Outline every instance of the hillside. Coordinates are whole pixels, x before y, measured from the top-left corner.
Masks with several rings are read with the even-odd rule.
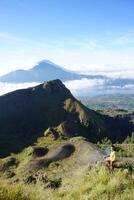
[[[106,116],[89,109],[75,99],[71,93],[64,85],[60,80],[47,81],[37,86],[9,93],[0,97],[0,110],[2,114],[0,117],[0,150],[0,156],[8,155],[13,152],[17,152],[30,145],[34,143],[37,139],[39,137],[45,134],[52,134],[56,138],[63,138],[75,136],[83,136],[93,142],[100,140],[105,137],[107,137],[114,141],[121,141],[125,139],[127,135],[131,135],[134,129],[134,125],[127,120],[127,118],[118,118]]]
[[[127,167],[125,160],[122,164],[120,168],[116,168],[111,174],[104,164],[104,152],[91,143],[86,141],[83,137],[74,137],[66,140],[62,139],[55,140],[49,135],[47,138],[43,137],[39,138],[35,144],[26,148],[18,154],[13,154],[10,156],[0,160],[0,199],[3,200],[39,200],[61,200],[59,199],[68,200],[66,199],[76,200],[80,199],[84,200],[89,198],[93,200],[116,199],[121,200],[132,199],[134,193],[133,186],[133,174],[130,166]]]
[[[12,152],[20,151],[20,150],[36,141],[38,137],[43,135],[46,130],[54,135],[54,137],[68,137],[78,135],[82,135],[92,140],[95,139],[97,134],[102,132],[105,128],[103,120],[100,115],[93,111],[88,109],[73,97],[69,90],[64,86],[60,80],[55,80],[53,81],[45,82],[38,86],[9,93],[0,97],[0,110],[2,114],[0,117],[0,150],[1,148],[0,156],[9,154]]]
[[[0,200],[45,200],[58,200],[62,199],[66,200],[91,199],[95,200],[98,199],[102,200],[107,199],[130,199],[133,193],[133,165],[134,161],[133,156],[133,145],[129,144],[121,146],[116,144],[119,150],[118,155],[124,155],[123,159],[119,160],[113,174],[105,166],[104,157],[107,155],[105,149],[100,149],[90,141],[96,142],[107,137],[114,141],[124,140],[126,136],[131,134],[134,129],[133,123],[131,124],[129,120],[130,114],[128,115],[122,111],[116,113],[104,112],[99,113],[89,109],[79,102],[64,85],[60,80],[54,80],[52,81],[47,81],[37,86],[9,93],[0,97],[0,108],[2,115],[0,115]],[[133,117],[133,112],[130,116]],[[125,157],[126,155],[131,157]],[[109,148],[110,146],[105,146]]]

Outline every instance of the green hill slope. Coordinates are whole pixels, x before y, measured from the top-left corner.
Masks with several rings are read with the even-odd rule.
[[[102,112],[98,113],[86,107],[73,97],[69,90],[64,86],[60,80],[45,82],[41,85],[23,90],[19,90],[0,97],[0,158],[0,186],[0,200],[48,200],[66,200],[91,199],[95,200],[112,199],[119,200],[132,199],[134,193],[133,186],[133,165],[126,165],[126,158],[122,163],[122,167],[114,169],[114,173],[110,173],[104,164],[104,157],[106,154],[94,144],[88,141],[98,142],[97,141],[107,137],[114,141],[122,140],[134,130],[133,125],[130,121],[129,116],[122,111],[112,113]],[[127,159],[133,162],[133,157]],[[131,150],[127,147],[127,154]],[[130,114],[132,120],[133,113]]]
[[[74,200],[83,199],[81,200],[90,199],[94,200],[97,199],[101,200],[108,199],[119,199],[117,200],[133,199],[134,190],[133,187],[133,172],[129,172],[128,168],[115,169],[114,173],[110,173],[108,169],[103,165],[104,159],[104,153],[93,144],[87,141],[81,137],[74,137],[66,140],[62,139],[55,140],[50,136],[39,138],[37,142],[34,145],[24,149],[21,153],[16,154],[12,154],[12,156],[2,159],[0,159],[0,199],[3,200],[21,200],[19,199],[26,200],[58,200],[62,199],[65,200],[69,199]]]
[[[35,142],[38,137],[42,136],[50,126],[57,137],[66,137],[78,135],[82,135],[88,138],[92,138],[96,134],[102,131],[104,127],[104,123],[99,114],[87,108],[74,98],[68,89],[64,86],[60,80],[55,80],[53,81],[45,82],[42,84],[35,87],[16,91],[2,96],[0,98],[0,113],[1,111],[0,120],[0,156],[4,155],[8,155],[12,152],[16,152],[21,150],[25,147]]]
[[[134,124],[129,121],[127,116],[126,118],[118,117],[113,117],[101,114],[90,109],[86,107],[74,97],[68,89],[64,85],[60,80],[55,80],[51,81],[48,81],[35,87],[27,88],[29,89],[18,90],[14,92],[9,93],[0,97],[0,157],[10,155],[10,153],[18,152],[22,150],[26,147],[36,142],[38,138],[44,135],[52,135],[55,139],[62,138],[67,138],[77,136],[82,136],[86,137],[89,141],[96,142],[106,137],[107,137],[113,141],[121,141],[123,140],[134,131]]]

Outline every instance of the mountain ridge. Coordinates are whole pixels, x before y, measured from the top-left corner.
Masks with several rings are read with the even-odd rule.
[[[2,114],[0,117],[0,130],[1,128],[0,137],[0,141],[1,154],[8,155],[9,153],[19,151],[25,147],[29,145],[34,143],[38,137],[42,136],[48,128],[51,128],[53,134],[55,135],[55,131],[58,137],[69,137],[77,135],[90,135],[93,137],[94,132],[101,132],[101,127],[103,130],[103,121],[98,114],[92,111],[87,108],[74,98],[70,91],[68,90],[60,80],[55,80],[51,81],[47,81],[37,86],[26,89],[18,90],[4,95],[0,97],[0,109]],[[90,134],[88,133],[90,129]]]

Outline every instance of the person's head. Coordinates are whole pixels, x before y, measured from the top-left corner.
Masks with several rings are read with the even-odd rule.
[[[115,147],[112,143],[111,147],[111,151],[115,151]]]

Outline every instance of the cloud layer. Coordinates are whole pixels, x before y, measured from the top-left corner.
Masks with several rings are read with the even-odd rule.
[[[112,70],[112,69],[109,65],[109,69],[108,69],[104,71],[96,71],[98,70],[94,71],[95,70],[91,71],[83,72],[83,74],[95,75],[99,75],[106,76],[113,79],[122,78],[134,79],[134,69],[129,69],[131,70],[125,69],[121,70],[123,69],[119,67],[118,66],[116,70]]]
[[[98,88],[98,90],[102,88],[104,86],[105,82],[104,80],[100,79],[92,79],[94,80],[83,78],[85,79],[77,80],[69,81],[65,82],[66,87],[69,88],[74,95],[79,95],[77,96],[81,95],[79,96],[87,95],[87,96],[91,94],[95,88]]]
[[[30,87],[32,87],[38,85],[39,83],[34,82],[32,83],[15,84],[5,83],[0,82],[0,95],[2,95],[16,90],[23,89]]]
[[[84,78],[85,79],[78,80],[68,81],[64,83],[67,88],[72,92],[74,96],[90,96],[106,94],[117,93],[125,93],[125,94],[129,93],[133,94],[134,92],[134,84],[124,84],[123,86],[111,84],[110,83],[111,80],[107,79],[92,79],[92,80]],[[0,82],[0,95],[6,94],[6,93],[20,89],[26,88],[38,85],[39,83],[35,82],[31,83],[15,84],[3,83]],[[117,79],[112,79],[115,80]]]
[[[69,81],[65,83],[66,87],[70,89],[72,93],[76,96],[90,96],[106,94],[113,94],[115,93],[128,94],[126,93],[131,94],[129,93],[133,94],[134,92],[134,84],[130,84],[118,85],[111,84],[111,80],[112,81],[114,82],[116,79],[97,79],[90,80],[88,79],[83,79],[79,80]]]

